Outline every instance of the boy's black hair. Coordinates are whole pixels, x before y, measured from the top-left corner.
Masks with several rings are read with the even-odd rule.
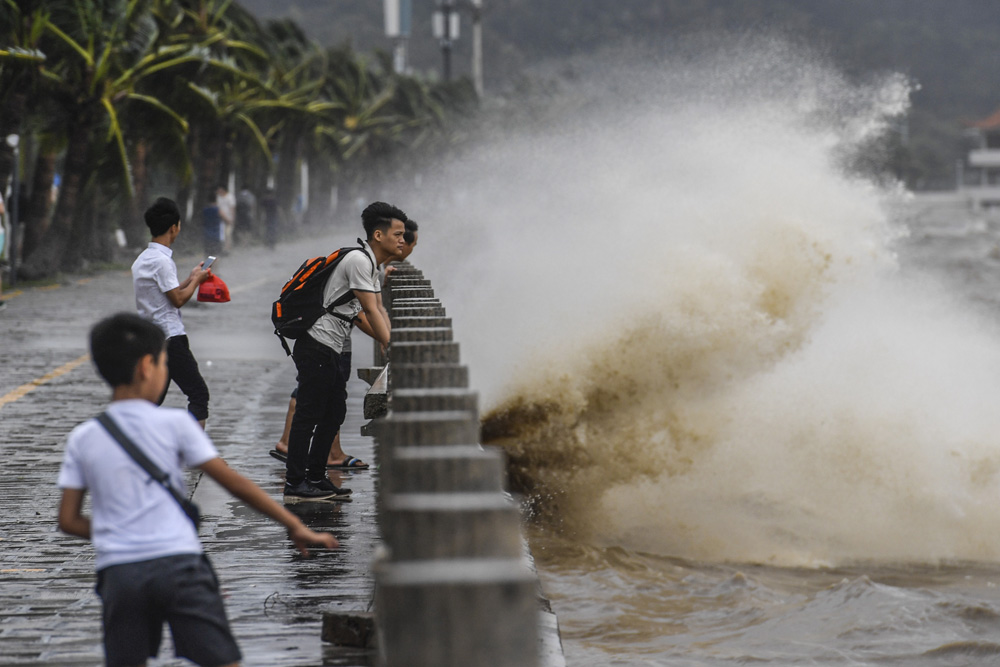
[[[177,205],[173,200],[164,197],[160,197],[145,211],[144,216],[145,222],[153,237],[160,236],[180,221],[180,212]]]
[[[156,360],[164,352],[165,336],[161,329],[154,324],[134,314],[122,312],[101,320],[90,331],[90,348],[93,361],[100,375],[112,388],[129,384],[133,381],[137,364],[144,356],[152,354]]]
[[[419,229],[417,222],[411,219],[404,220],[405,230],[403,238],[405,243],[409,245],[413,244],[415,238],[415,234]]]
[[[362,221],[368,240],[372,239],[374,232],[377,230],[387,231],[391,226],[391,220],[396,219],[401,220],[405,223],[408,219],[405,213],[398,208],[390,204],[383,202],[374,202],[367,206],[362,213]]]

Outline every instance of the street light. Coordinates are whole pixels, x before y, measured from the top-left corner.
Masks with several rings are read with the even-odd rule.
[[[451,81],[451,51],[454,40],[458,39],[460,26],[460,16],[455,7],[455,0],[436,0],[437,8],[433,15],[433,36],[438,39],[442,49],[443,61],[443,77],[445,81]]]
[[[10,282],[12,286],[16,284],[17,268],[17,233],[19,218],[18,212],[20,187],[19,178],[20,161],[19,156],[19,135],[11,134],[6,137],[6,143],[13,151],[12,190],[10,201],[10,217],[11,223],[10,242],[10,263],[11,267]]]
[[[396,73],[403,74],[407,68],[407,40],[410,34],[412,11],[412,0],[384,0],[384,11],[385,31],[387,36],[394,39],[394,45],[393,66]]]
[[[472,28],[472,78],[477,94],[482,98],[484,91],[483,83],[482,60],[482,0],[471,0]]]

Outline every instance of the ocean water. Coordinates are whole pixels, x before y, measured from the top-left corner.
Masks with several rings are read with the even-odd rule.
[[[508,450],[513,485],[525,495],[533,517],[531,545],[560,622],[569,664],[967,665],[1000,662],[1000,411],[999,224],[953,197],[917,196],[863,166],[908,108],[908,81],[891,73],[862,82],[850,80],[813,54],[777,39],[693,42],[670,56],[633,66],[609,56],[578,67],[576,87],[553,97],[542,121],[498,127],[462,159],[425,178],[419,191],[398,198],[422,222],[420,247],[412,259],[428,273],[447,308],[482,400],[484,440]]]
[[[750,544],[772,543],[770,558],[713,557],[702,544],[688,558],[670,554],[684,550],[642,547],[663,542],[660,534],[636,539],[635,546],[592,533],[586,539],[560,525],[560,515],[544,517],[532,528],[531,541],[545,587],[559,616],[569,665],[869,665],[942,666],[995,664],[1000,658],[1000,567],[995,550],[996,534],[978,518],[981,510],[990,511],[990,495],[975,498],[982,484],[995,484],[995,459],[984,454],[1000,443],[982,434],[980,465],[962,464],[964,476],[940,466],[926,472],[920,487],[893,486],[913,503],[912,511],[863,500],[887,491],[879,489],[919,463],[912,457],[881,463],[891,469],[877,471],[860,464],[856,478],[837,482],[862,500],[848,500],[859,528],[876,519],[886,525],[885,535],[867,534],[863,540],[851,530],[852,520],[838,504],[824,513],[839,519],[836,530],[786,520],[793,511],[783,507],[779,518],[772,498],[748,497],[743,489],[703,491],[700,495],[723,495],[737,505],[724,511],[742,515],[763,533]],[[989,216],[972,212],[957,195],[915,196],[900,213],[909,233],[897,245],[901,276],[918,276],[922,284],[952,291],[986,319],[1000,311],[1000,226]],[[958,392],[963,401],[988,408],[995,395],[971,395],[983,386],[952,384],[958,370],[937,376],[942,391]],[[940,448],[953,459],[968,457],[966,424],[955,423],[955,434],[941,433]],[[655,509],[647,505],[641,509],[651,534],[676,523],[669,503]],[[741,530],[714,535],[714,544],[725,551],[747,543]],[[850,555],[834,555],[831,538],[852,546]],[[598,508],[605,498],[598,483],[591,499]],[[940,512],[951,512],[953,526],[934,518]],[[637,469],[634,486],[645,486],[644,474]],[[799,507],[815,501],[805,490]],[[860,444],[883,446],[876,437]],[[927,356],[941,353],[927,348]]]

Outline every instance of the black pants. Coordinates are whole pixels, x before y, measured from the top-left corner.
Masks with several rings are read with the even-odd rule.
[[[188,410],[198,421],[207,420],[208,416],[209,390],[200,373],[197,362],[191,352],[187,335],[169,337],[167,341],[167,361],[169,378],[157,405],[162,405],[171,381],[175,382],[188,399]]]
[[[290,431],[286,469],[286,481],[293,486],[305,479],[316,481],[326,477],[326,462],[332,443],[346,416],[346,377],[343,377],[341,354],[306,335],[296,341],[292,354],[298,373],[297,403]]]

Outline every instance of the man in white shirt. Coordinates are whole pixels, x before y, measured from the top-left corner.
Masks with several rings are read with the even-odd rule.
[[[220,185],[217,189],[217,196],[216,201],[224,230],[223,235],[223,249],[226,253],[232,249],[234,236],[236,203],[235,197],[229,192],[226,186]]]
[[[389,322],[379,307],[377,277],[377,267],[403,250],[406,215],[399,208],[383,202],[375,202],[362,211],[362,222],[367,235],[361,251],[349,252],[328,277],[324,292],[324,306],[339,303],[331,312],[320,317],[306,335],[297,339],[292,355],[298,371],[298,388],[296,409],[290,429],[284,495],[285,503],[346,498],[349,492],[334,485],[327,477],[326,465],[332,443],[346,415],[346,377],[342,377],[341,352],[355,322],[366,333],[383,345],[389,344]]]
[[[167,337],[168,366],[169,374],[159,404],[165,399],[170,380],[174,381],[188,398],[188,410],[204,427],[208,417],[209,391],[191,351],[179,309],[189,301],[209,275],[200,262],[183,282],[178,281],[176,265],[173,260],[171,247],[180,232],[180,214],[176,203],[169,199],[161,197],[143,215],[153,239],[137,258],[131,267],[137,309],[139,316],[156,324]]]

